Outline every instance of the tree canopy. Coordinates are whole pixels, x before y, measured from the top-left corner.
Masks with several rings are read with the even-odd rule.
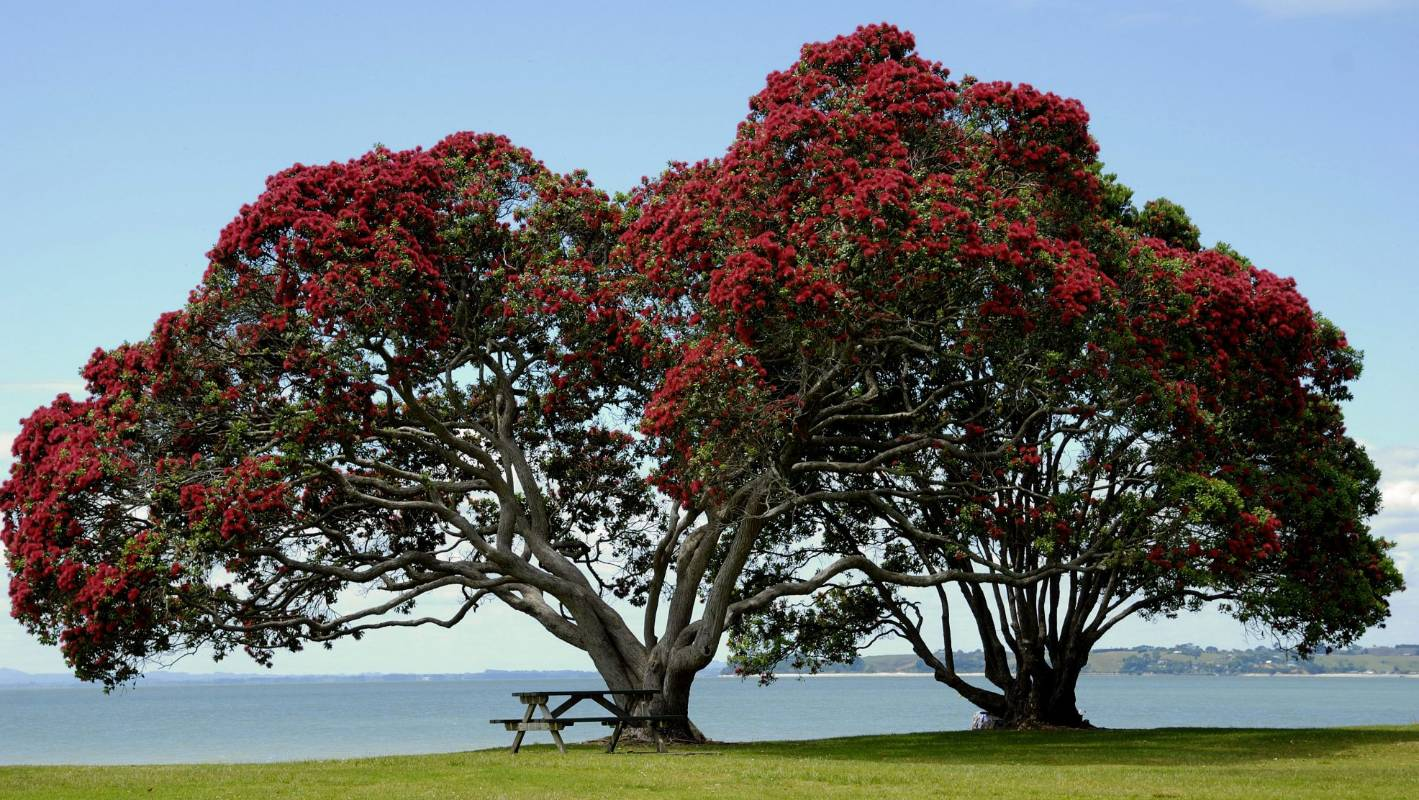
[[[1361,357],[1286,279],[1254,266],[1226,245],[1205,249],[1182,207],[1161,198],[1135,210],[1128,190],[1101,168],[1082,104],[1028,86],[961,78],[915,54],[911,34],[881,24],[804,48],[796,65],[770,75],[722,158],[672,167],[623,198],[609,198],[579,173],[557,175],[500,136],[456,133],[428,150],[375,150],[351,162],[286,169],[223,232],[185,309],[162,317],[147,340],[97,352],[84,371],[89,397],[58,399],[26,420],[1,497],[13,614],[44,640],[58,642],[79,676],[112,684],[133,678],[150,659],[203,646],[269,661],[274,652],[390,626],[455,625],[487,599],[514,607],[589,656],[611,686],[663,688],[663,710],[685,711],[693,674],[709,662],[727,632],[744,671],[767,673],[783,658],[849,658],[866,639],[902,635],[951,687],[1010,718],[1079,724],[1072,688],[1092,644],[1120,619],[1216,600],[1306,651],[1351,640],[1382,619],[1401,578],[1365,521],[1378,510],[1377,471],[1344,429],[1342,409]],[[950,665],[949,586],[973,612],[994,690],[968,685]],[[941,602],[945,661],[926,642],[921,593]],[[433,592],[460,598],[449,615],[421,617],[414,609]],[[625,617],[624,602],[644,608],[640,630]]]

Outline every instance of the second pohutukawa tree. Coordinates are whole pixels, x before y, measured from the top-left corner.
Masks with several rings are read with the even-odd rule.
[[[1184,212],[1165,200],[1134,210],[1127,191],[1100,170],[1081,104],[1012,84],[950,80],[945,70],[914,55],[911,35],[879,25],[805,50],[793,69],[772,75],[724,158],[674,170],[642,194],[629,237],[640,270],[657,278],[693,325],[686,334],[685,385],[670,421],[675,469],[713,487],[745,471],[762,476],[780,547],[757,557],[745,575],[746,592],[828,564],[859,564],[820,583],[808,602],[778,604],[736,617],[731,641],[740,672],[768,674],[786,659],[801,666],[852,658],[864,642],[892,633],[906,639],[939,680],[1010,724],[1078,726],[1075,684],[1094,643],[1122,619],[1221,601],[1240,619],[1277,633],[1302,651],[1348,642],[1384,619],[1401,577],[1365,521],[1377,511],[1376,470],[1344,428],[1340,407],[1360,362],[1338,329],[1312,311],[1291,281],[1256,268],[1225,247],[1203,251]],[[955,669],[949,600],[958,590],[984,648],[988,687],[967,682]],[[936,602],[944,654],[932,647],[921,603]]]

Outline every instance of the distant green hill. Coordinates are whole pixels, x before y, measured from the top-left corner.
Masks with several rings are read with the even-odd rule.
[[[1195,674],[1218,675],[1253,674],[1310,675],[1319,674],[1419,674],[1419,644],[1345,649],[1303,660],[1284,650],[1262,647],[1245,650],[1224,650],[1187,644],[1168,647],[1141,646],[1125,649],[1103,649],[1094,651],[1084,671],[1088,673],[1133,674]],[[922,661],[913,654],[869,655],[850,664],[825,665],[817,671],[821,674],[929,673]],[[955,651],[954,660],[958,672],[981,672],[984,668],[983,654],[978,651]],[[785,663],[779,665],[778,673],[789,674],[808,670]],[[724,672],[734,672],[731,665]]]

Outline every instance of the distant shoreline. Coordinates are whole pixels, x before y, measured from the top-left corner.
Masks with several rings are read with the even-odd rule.
[[[152,673],[138,683],[143,686],[294,684],[307,683],[384,683],[516,681],[529,682],[552,681],[582,681],[600,686],[601,678],[596,672],[577,670],[489,670],[469,673],[337,673],[284,675],[277,673]],[[1245,677],[1370,678],[1393,677],[1419,678],[1419,671],[1395,672],[1378,670],[1364,671],[1287,672],[1253,671],[1123,671],[1102,669],[1081,675],[1203,677]],[[70,675],[54,673],[34,674],[0,667],[0,690],[12,688],[92,688],[93,684],[84,683]],[[775,673],[780,678],[833,678],[856,677],[905,678],[934,678],[933,672],[922,670],[904,670],[894,664],[886,666],[899,668],[874,671],[788,672]],[[722,671],[723,662],[717,662],[699,673],[699,678],[749,678]],[[976,678],[985,676],[978,666],[975,670],[958,672],[962,676]]]

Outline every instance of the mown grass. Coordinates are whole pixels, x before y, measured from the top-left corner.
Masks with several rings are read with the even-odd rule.
[[[1371,728],[1283,730],[1164,729],[1135,731],[941,733],[681,747],[664,756],[639,748],[609,756],[592,746],[577,746],[565,757],[549,746],[532,746],[515,757],[504,751],[273,764],[0,768],[0,798],[236,798],[539,798],[787,798],[968,797],[1011,798],[1386,798],[1419,798],[1419,726]]]

